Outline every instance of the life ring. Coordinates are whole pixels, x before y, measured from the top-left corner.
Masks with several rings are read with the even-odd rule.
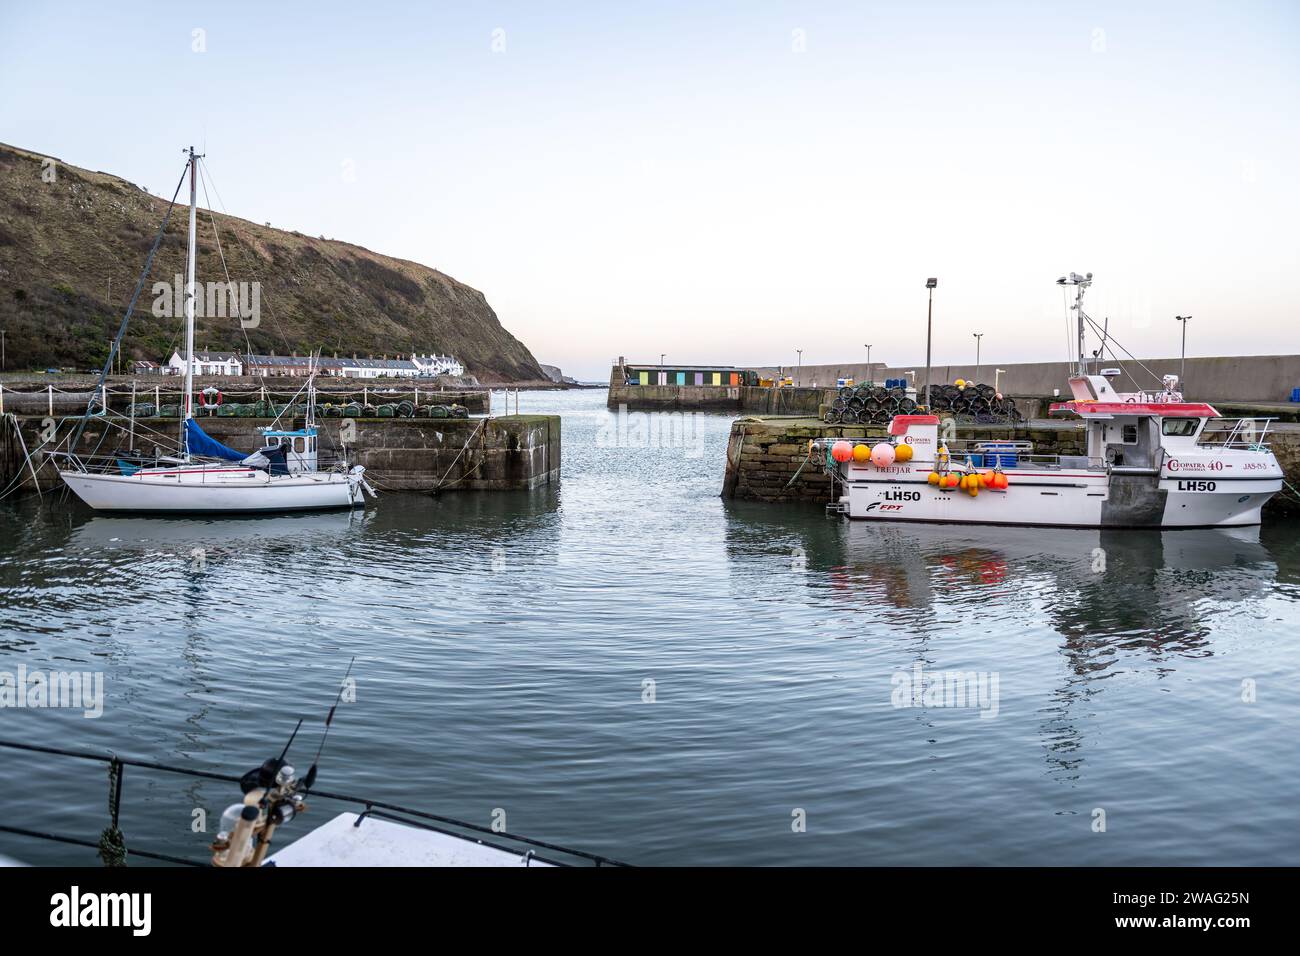
[[[201,408],[221,406],[223,399],[222,391],[214,387],[210,386],[201,390],[199,394]],[[209,394],[215,394],[215,401],[209,401]]]

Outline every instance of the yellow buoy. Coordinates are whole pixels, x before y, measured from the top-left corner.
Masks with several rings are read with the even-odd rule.
[[[941,477],[937,471],[933,471],[929,473],[927,480],[930,485],[939,485]]]
[[[910,461],[913,457],[913,450],[912,446],[905,444],[900,444],[895,446],[895,460],[898,462],[905,462]]]
[[[863,463],[871,458],[871,448],[864,444],[859,444],[854,446],[852,454],[853,460],[857,463]]]

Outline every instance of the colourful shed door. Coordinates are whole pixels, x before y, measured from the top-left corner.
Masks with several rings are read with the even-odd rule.
[[[664,385],[668,384],[667,379],[668,372],[663,371],[657,372],[657,385]]]
[[[639,374],[639,385],[645,386],[649,384],[649,371],[641,371]]]
[[[737,386],[739,383],[739,373],[733,372],[730,375],[730,386]]]
[[[701,387],[704,383],[704,373],[700,372],[696,372],[694,375],[694,384]]]
[[[716,386],[722,384],[721,379],[721,372],[713,372],[712,375],[712,384]]]
[[[676,373],[676,379],[678,385],[686,385],[686,373],[680,371]]]

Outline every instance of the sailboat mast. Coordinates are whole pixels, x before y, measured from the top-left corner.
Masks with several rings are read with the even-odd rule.
[[[195,278],[197,245],[196,238],[197,176],[197,156],[192,145],[189,149],[190,163],[190,195],[185,307],[186,317],[186,343],[183,412],[181,424],[181,446],[188,459],[188,448],[185,438],[186,422],[192,418],[194,349],[195,332],[196,294]]]

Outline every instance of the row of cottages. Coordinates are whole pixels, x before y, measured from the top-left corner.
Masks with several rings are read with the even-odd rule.
[[[427,377],[442,375],[464,375],[464,365],[453,356],[412,354],[410,358],[379,358],[339,357],[285,356],[250,354],[246,356],[231,352],[196,351],[193,360],[193,375],[244,376],[307,376],[313,368],[320,374],[346,378]],[[176,351],[162,371],[168,374],[182,375],[185,371],[185,359]]]

